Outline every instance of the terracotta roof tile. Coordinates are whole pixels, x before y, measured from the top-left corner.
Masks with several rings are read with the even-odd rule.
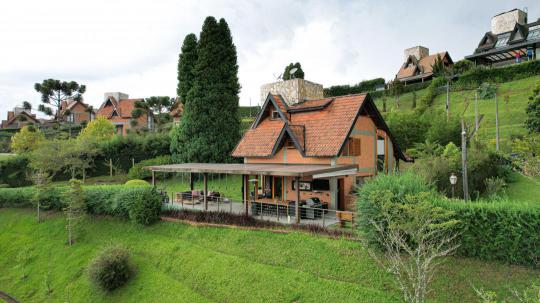
[[[407,68],[407,62],[402,65],[396,76],[397,79],[401,79],[421,74],[427,77],[433,74],[432,64],[433,66],[438,56],[442,56],[440,57],[443,58],[449,54],[446,52],[442,52],[427,56],[423,58],[418,61],[412,59],[412,63]]]
[[[236,147],[232,154],[235,157],[265,157],[271,155],[276,142],[284,128],[285,124],[282,120],[274,120],[266,119],[259,124],[257,128],[252,128],[247,131],[242,139]]]

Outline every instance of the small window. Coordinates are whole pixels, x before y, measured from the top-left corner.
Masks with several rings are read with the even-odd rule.
[[[287,149],[294,149],[295,147],[294,143],[291,139],[287,139],[285,145]]]
[[[354,138],[350,137],[347,142],[342,153],[343,156],[360,156],[361,154],[361,139],[359,138]]]
[[[277,120],[280,119],[280,116],[278,111],[277,110],[273,110],[271,115],[271,119],[273,120]]]

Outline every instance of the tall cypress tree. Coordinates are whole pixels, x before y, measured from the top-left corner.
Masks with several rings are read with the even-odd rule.
[[[230,154],[240,138],[240,123],[238,111],[240,85],[237,77],[238,70],[236,49],[228,26],[225,20],[221,19],[218,23],[214,17],[207,17],[203,25],[197,49],[197,62],[195,66],[193,84],[187,96],[180,126],[173,131],[171,148],[175,162],[227,162],[232,160]]]
[[[181,48],[181,52],[179,56],[178,69],[178,81],[177,94],[180,98],[180,100],[184,105],[188,93],[192,85],[193,80],[194,76],[193,74],[195,65],[197,61],[197,38],[195,34],[191,33],[186,36],[184,40]]]

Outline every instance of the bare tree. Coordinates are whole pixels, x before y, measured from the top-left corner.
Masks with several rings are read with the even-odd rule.
[[[84,200],[83,189],[82,191],[81,181],[73,179],[70,182],[70,190],[66,193],[67,201],[64,211],[66,215],[67,224],[66,228],[68,232],[68,244],[71,245],[74,243],[74,236],[75,228],[85,215]]]
[[[429,199],[425,194],[406,196],[404,204],[392,202],[383,196],[376,198],[383,219],[371,222],[377,232],[377,240],[383,250],[383,254],[376,250],[369,249],[370,254],[380,266],[395,277],[395,281],[406,302],[415,303],[425,302],[427,294],[430,292],[429,285],[444,257],[452,254],[458,246],[456,239],[458,235],[454,228],[459,222],[451,218],[452,212],[435,206],[425,199]]]

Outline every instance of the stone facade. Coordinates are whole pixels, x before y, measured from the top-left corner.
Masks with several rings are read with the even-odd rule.
[[[429,49],[426,47],[420,46],[416,46],[404,50],[404,61],[408,61],[407,60],[411,55],[416,57],[417,60],[419,60],[425,57],[429,56]]]
[[[281,95],[284,98],[288,105],[294,104],[308,100],[324,99],[323,92],[323,85],[315,83],[302,79],[293,79],[266,84],[261,86],[261,102],[264,102],[269,93]]]
[[[496,35],[502,33],[512,31],[514,28],[516,23],[523,24],[527,23],[527,13],[519,9],[515,9],[510,11],[502,13],[493,17],[491,20],[491,33]]]
[[[128,99],[129,97],[129,95],[124,93],[118,92],[108,92],[104,94],[104,97],[105,101],[108,97],[112,97],[117,101],[118,101],[122,99]]]

